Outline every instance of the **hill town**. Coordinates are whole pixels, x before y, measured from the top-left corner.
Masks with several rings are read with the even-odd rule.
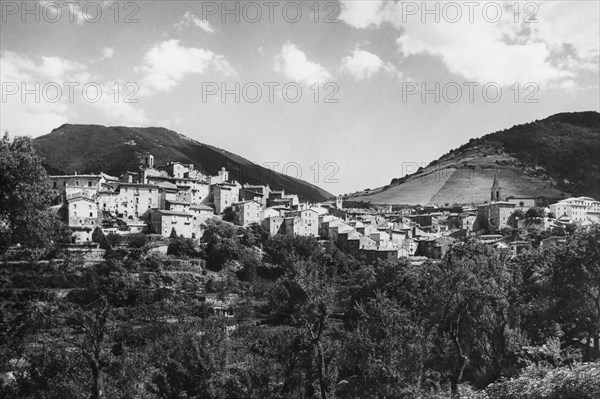
[[[306,183],[280,175],[270,181],[241,181],[240,165],[255,165],[242,159],[211,170],[197,157],[176,156],[172,161],[162,152],[141,151],[142,145],[124,145],[119,159],[131,165],[121,171],[106,163],[113,175],[90,168],[81,173],[46,173],[69,169],[77,162],[98,162],[92,155],[59,164],[40,156],[31,138],[5,135],[0,142],[0,295],[3,299],[0,309],[0,396],[10,398],[60,397],[127,398],[204,397],[211,398],[364,397],[363,392],[373,392],[372,397],[450,397],[496,398],[498,392],[521,392],[523,384],[548,387],[556,392],[577,392],[572,397],[595,399],[600,391],[597,377],[600,342],[598,270],[600,230],[600,202],[589,196],[539,196],[526,196],[499,170],[487,169],[487,198],[474,202],[465,188],[463,200],[455,203],[411,205],[365,203],[352,196],[324,197]],[[122,130],[142,143],[150,133]],[[109,128],[103,141],[118,133]],[[479,191],[485,181],[478,179],[475,185]],[[200,151],[207,146],[191,142]]]
[[[244,227],[260,225],[271,235],[280,234],[310,236],[333,242],[340,250],[365,261],[392,260],[402,257],[441,259],[451,244],[470,235],[484,243],[517,254],[532,247],[534,238],[518,233],[532,226],[546,236],[534,245],[544,247],[562,242],[569,226],[584,226],[600,222],[600,202],[590,197],[572,197],[545,204],[538,198],[515,197],[503,187],[501,178],[495,177],[490,187],[490,200],[480,204],[458,204],[442,206],[376,206],[368,208],[345,208],[342,197],[320,203],[301,202],[297,194],[272,189],[267,185],[242,184],[230,178],[225,166],[214,176],[204,175],[195,165],[178,162],[155,165],[153,154],[145,154],[140,161],[138,170],[125,172],[119,178],[103,174],[50,175],[55,205],[51,208],[59,214],[72,232],[72,244],[94,246],[94,232],[99,229],[104,235],[113,234],[123,235],[141,233],[166,237],[201,238],[208,219],[218,219]]]

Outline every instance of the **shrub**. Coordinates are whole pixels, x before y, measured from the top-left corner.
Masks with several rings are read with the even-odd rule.
[[[141,233],[138,233],[130,235],[127,238],[127,243],[130,247],[137,248],[141,248],[145,246],[148,242],[148,238],[145,234]]]
[[[194,242],[192,239],[182,238],[173,238],[170,243],[167,250],[167,254],[182,257],[196,257],[199,255],[199,251],[197,250]]]
[[[547,366],[532,365],[526,368],[518,378],[492,384],[486,388],[486,393],[491,397],[499,399],[516,399],[535,398],[558,399],[566,398],[589,399],[595,399],[600,397],[600,363],[579,364],[572,367],[551,368]]]

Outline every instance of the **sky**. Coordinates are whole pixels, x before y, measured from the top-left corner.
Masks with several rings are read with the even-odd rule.
[[[318,185],[335,195],[382,186],[476,137],[559,113],[600,109],[600,1],[479,2],[475,1],[440,2],[382,1],[70,1],[1,1],[0,31],[0,79],[2,86],[0,129],[14,135],[38,137],[65,123],[99,124],[110,126],[161,126],[244,157],[256,163]]]

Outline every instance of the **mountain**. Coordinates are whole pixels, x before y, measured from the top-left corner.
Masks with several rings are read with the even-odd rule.
[[[365,202],[375,204],[441,205],[459,203],[483,202],[489,199],[493,178],[497,176],[507,196],[557,199],[565,196],[582,195],[600,198],[600,114],[596,112],[559,113],[542,120],[516,126],[472,140],[460,147],[451,151],[412,174],[392,180],[389,185],[371,190],[366,190],[349,195],[346,200],[350,202]]]
[[[148,128],[116,127],[108,127],[96,125],[83,125],[65,124],[45,135],[33,140],[35,150],[44,160],[44,165],[50,174],[93,173],[103,172],[118,176],[127,171],[137,170],[142,155],[149,152],[154,156],[156,165],[165,164],[170,161],[178,161],[188,164],[193,163],[205,174],[215,175],[221,167],[226,167],[230,172],[230,177],[242,183],[259,184],[268,184],[274,189],[284,189],[287,193],[298,194],[303,201],[318,202],[331,198],[332,194],[310,183],[285,175],[271,171],[237,155],[216,147],[198,142],[168,129],[155,127]]]

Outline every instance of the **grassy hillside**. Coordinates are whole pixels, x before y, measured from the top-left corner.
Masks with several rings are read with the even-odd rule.
[[[301,180],[273,172],[237,155],[221,149],[198,142],[168,129],[155,128],[108,127],[96,125],[75,125],[67,124],[53,130],[50,134],[36,138],[33,143],[36,150],[45,161],[45,165],[49,173],[96,173],[100,171],[117,176],[128,170],[136,170],[143,154],[149,152],[154,155],[156,164],[163,164],[169,161],[179,161],[185,163],[193,163],[205,173],[214,175],[224,165],[230,172],[230,177],[243,183],[260,184],[267,184],[276,189],[284,189],[288,192],[297,194],[304,200],[315,202],[330,198],[331,194],[316,186]]]
[[[543,120],[517,126],[481,137],[453,150],[411,175],[395,179],[387,186],[373,190],[356,193],[349,197],[349,201],[363,201],[378,204],[433,204],[482,202],[488,199],[494,176],[498,175],[507,195],[558,198],[570,195],[583,195],[600,198],[600,114],[595,112],[557,114]]]

